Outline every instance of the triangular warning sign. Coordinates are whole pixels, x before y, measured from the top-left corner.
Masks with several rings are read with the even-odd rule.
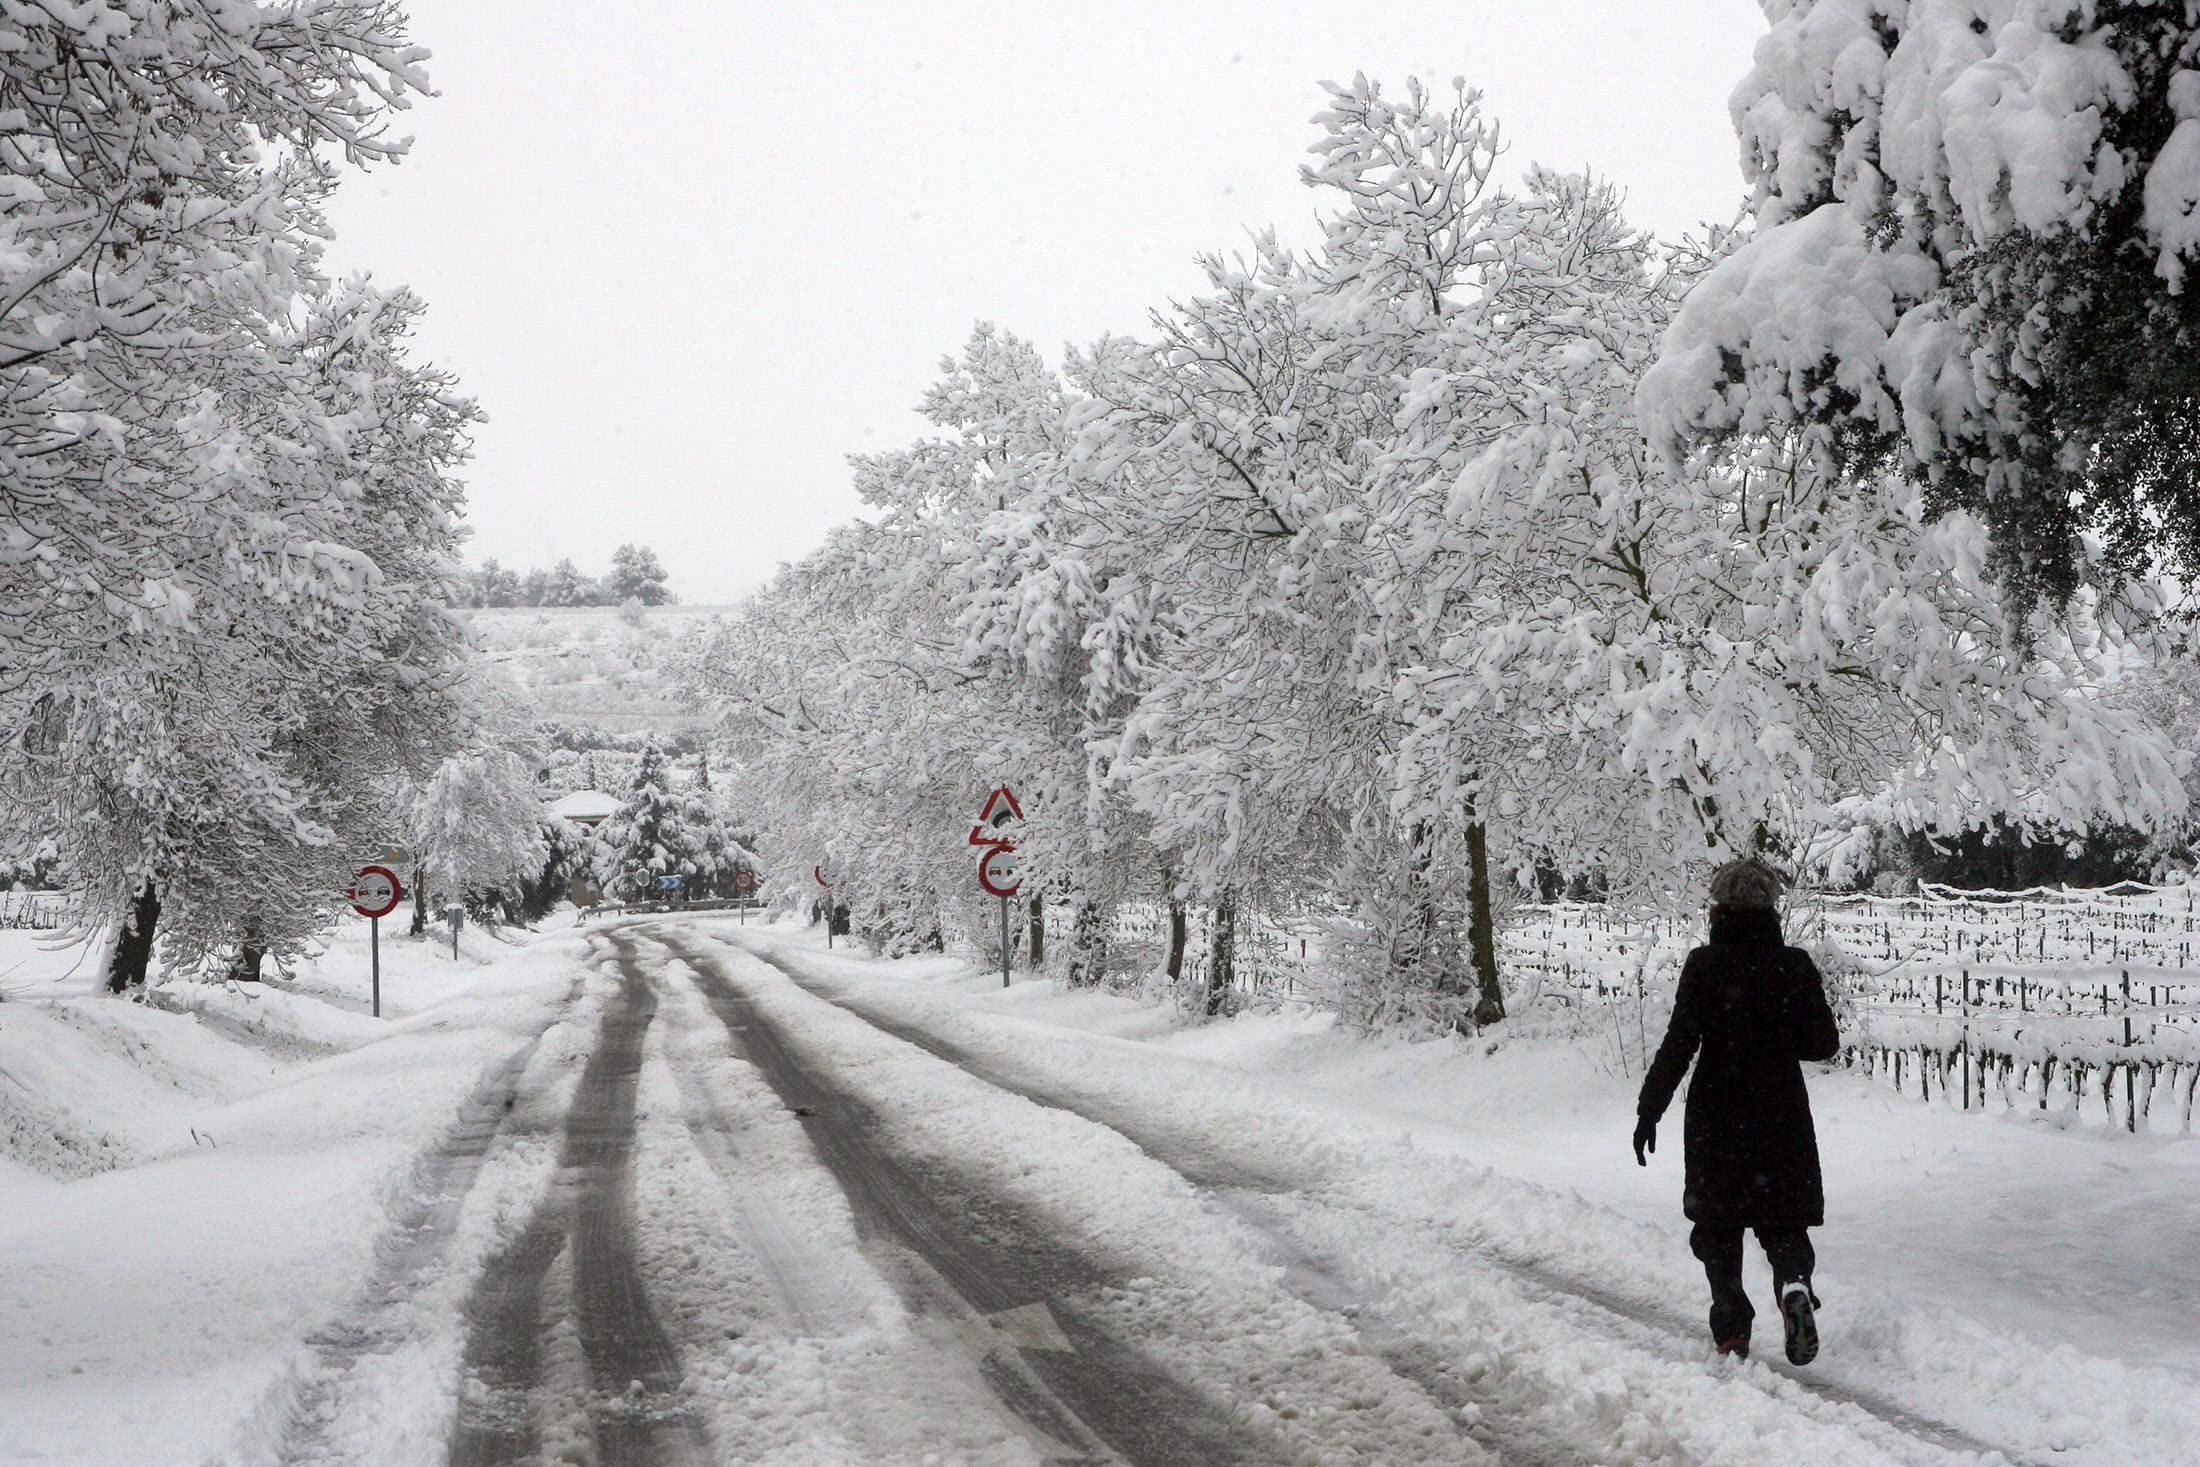
[[[1022,821],[1024,814],[1010,787],[1005,784],[994,789],[988,797],[980,815],[980,824],[998,827],[1005,824],[1011,819]]]

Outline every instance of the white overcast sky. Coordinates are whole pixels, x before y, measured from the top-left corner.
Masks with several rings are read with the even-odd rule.
[[[1364,71],[1396,94],[1409,73],[1480,86],[1511,142],[1504,169],[1591,167],[1626,187],[1636,222],[1668,234],[1732,216],[1743,195],[1726,103],[1765,24],[1754,0],[1324,0],[1180,0],[1165,5],[687,0],[649,6],[531,0],[412,0],[408,8],[437,90],[399,123],[417,139],[410,160],[348,180],[336,201],[334,265],[417,287],[430,303],[421,354],[455,370],[489,413],[468,472],[472,558],[544,566],[565,555],[597,574],[622,540],[655,546],[684,601],[720,603],[748,593],[856,512],[844,455],[907,442],[927,429],[912,405],[977,319],[991,319],[1048,352],[1112,331],[1143,336],[1150,308],[1197,289],[1196,253],[1239,246],[1250,226],[1278,224],[1287,242],[1311,243],[1316,197],[1297,181],[1323,79]]]

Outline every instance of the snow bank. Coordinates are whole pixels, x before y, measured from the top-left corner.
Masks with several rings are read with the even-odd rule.
[[[406,1202],[412,1171],[484,1072],[542,1025],[570,990],[579,943],[562,936],[467,972],[407,1019],[378,1021],[271,987],[246,994],[190,985],[176,991],[183,1013],[101,996],[0,1003],[0,1117],[10,1117],[10,1167],[0,1199],[0,1322],[0,1460],[146,1465],[229,1459],[224,1444],[311,1355],[308,1334],[343,1313],[377,1264],[375,1241]],[[390,977],[428,983],[416,948],[395,956]],[[49,967],[30,991],[83,991],[80,981]],[[16,1187],[32,1169],[61,1181]]]

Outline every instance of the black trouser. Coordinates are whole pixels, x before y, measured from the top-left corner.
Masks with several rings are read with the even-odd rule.
[[[1743,1286],[1743,1228],[1697,1223],[1691,1233],[1691,1251],[1703,1263],[1712,1294],[1709,1322],[1715,1342],[1749,1338],[1754,1310]],[[1753,1230],[1770,1263],[1775,1282],[1775,1293],[1791,1281],[1809,1285],[1815,1262],[1814,1250],[1804,1227],[1760,1227]]]

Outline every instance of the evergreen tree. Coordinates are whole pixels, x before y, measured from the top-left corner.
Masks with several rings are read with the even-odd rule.
[[[664,755],[653,739],[645,748],[620,812],[602,824],[597,833],[600,849],[599,886],[615,901],[645,900],[657,894],[657,878],[677,875],[683,879],[682,895],[695,895],[686,884],[696,881],[705,864],[702,835],[694,827],[690,803],[672,789]]]
[[[501,565],[494,557],[485,558],[474,577],[475,589],[475,605],[483,607],[511,607],[521,604],[522,582],[518,573]]]
[[[566,821],[552,817],[544,819],[540,826],[544,860],[536,872],[516,883],[510,912],[518,921],[532,923],[542,919],[568,898],[573,877],[585,871],[588,844],[585,833]]]
[[[596,604],[602,593],[595,581],[581,573],[570,558],[562,558],[547,573],[542,587],[540,604],[547,607],[572,607]]]
[[[636,601],[645,606],[667,605],[676,600],[667,589],[665,572],[653,550],[642,546],[622,544],[614,551],[610,570],[604,581],[604,593],[610,602]]]

